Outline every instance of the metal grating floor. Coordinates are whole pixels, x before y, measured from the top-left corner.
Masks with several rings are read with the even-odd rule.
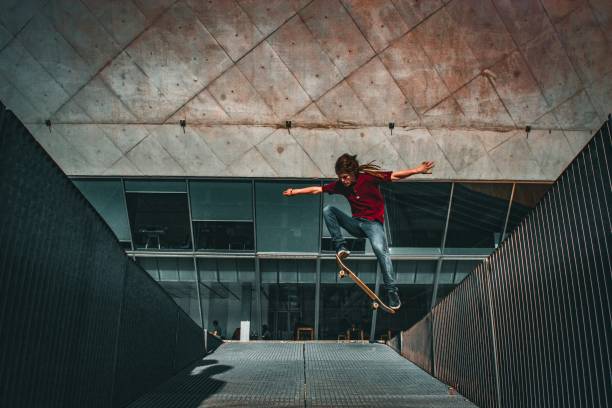
[[[449,395],[447,386],[432,377],[385,345],[375,344],[360,344],[255,342],[251,343],[226,343],[204,359],[131,404],[129,408],[144,407],[179,407],[184,408],[207,407],[433,407],[475,407],[461,395]]]

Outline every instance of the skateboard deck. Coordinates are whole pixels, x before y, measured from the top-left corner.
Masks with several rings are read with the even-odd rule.
[[[377,310],[379,307],[383,310],[391,314],[395,314],[396,311],[387,306],[361,279],[336,255],[336,261],[339,268],[339,277],[343,278],[347,275],[361,288],[372,301],[372,307]]]

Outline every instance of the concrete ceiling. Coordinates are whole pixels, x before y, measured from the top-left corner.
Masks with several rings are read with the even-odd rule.
[[[395,0],[391,1],[281,0],[3,0],[0,15],[0,100],[13,110],[68,175],[152,175],[295,177],[333,176],[334,158],[346,151],[358,154],[361,160],[377,159],[386,168],[413,167],[424,159],[438,162],[431,179],[555,180],[612,110],[612,0]],[[286,120],[292,120],[292,130],[282,129]],[[178,124],[182,118],[188,123],[184,131]],[[396,123],[392,134],[386,126],[389,122]],[[526,124],[534,128],[526,138]],[[51,129],[43,124],[50,118]]]

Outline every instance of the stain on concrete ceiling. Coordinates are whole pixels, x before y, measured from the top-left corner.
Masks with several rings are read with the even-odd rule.
[[[387,166],[410,166],[428,158],[439,161],[437,178],[500,179],[554,179],[612,110],[612,2],[605,0],[452,0],[339,1],[335,0],[106,0],[4,0],[0,17],[0,99],[21,119],[68,174],[248,176],[277,177],[327,177],[336,154],[349,151],[377,159]],[[292,130],[281,129],[287,120],[292,121]],[[393,133],[386,127],[390,121],[396,123]],[[526,139],[524,129],[529,125],[533,130]],[[48,119],[52,124],[52,132],[43,124]],[[185,119],[185,130],[177,124]]]

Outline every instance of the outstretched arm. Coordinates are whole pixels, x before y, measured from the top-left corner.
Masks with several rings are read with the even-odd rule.
[[[299,189],[294,189],[290,188],[283,191],[283,195],[285,196],[289,196],[305,194],[320,194],[322,191],[322,187],[318,186],[314,186],[310,187],[307,187]]]
[[[395,181],[411,176],[415,174],[431,174],[431,169],[435,166],[433,161],[424,161],[421,165],[416,167],[412,169],[408,169],[396,171],[393,172],[391,176],[391,181]]]

